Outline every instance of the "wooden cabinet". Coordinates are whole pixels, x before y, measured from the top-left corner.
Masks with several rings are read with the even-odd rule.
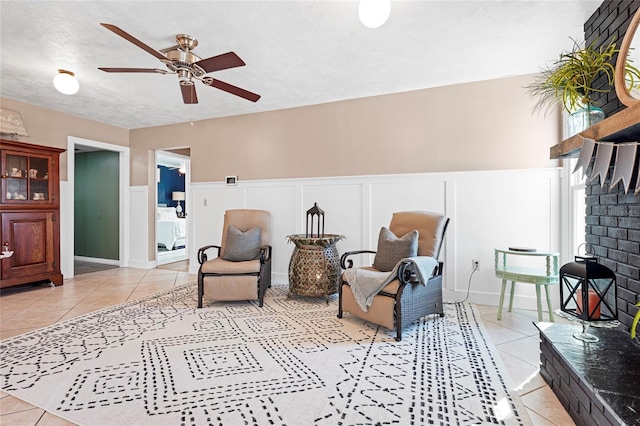
[[[14,141],[0,140],[1,163],[0,226],[0,243],[4,255],[0,261],[0,288],[40,281],[51,281],[57,286],[63,284],[63,277],[60,271],[60,226],[59,203],[59,156],[63,149],[49,147]]]

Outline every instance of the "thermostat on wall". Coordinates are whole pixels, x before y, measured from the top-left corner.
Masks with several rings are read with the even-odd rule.
[[[233,186],[237,185],[237,176],[226,176],[226,185],[230,185]]]

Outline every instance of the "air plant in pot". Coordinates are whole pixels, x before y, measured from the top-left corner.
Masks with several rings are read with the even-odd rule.
[[[619,52],[614,41],[605,46],[596,47],[594,42],[584,48],[573,39],[574,44],[572,49],[561,54],[558,60],[542,70],[532,83],[525,87],[530,95],[538,99],[533,108],[534,112],[543,110],[547,112],[560,102],[571,115],[569,130],[571,134],[575,134],[596,123],[604,118],[604,112],[594,104],[595,97],[613,90],[614,84],[614,56]],[[640,79],[640,71],[628,63],[625,74],[629,87],[635,86]],[[606,78],[608,86],[595,88],[593,82],[602,75]]]

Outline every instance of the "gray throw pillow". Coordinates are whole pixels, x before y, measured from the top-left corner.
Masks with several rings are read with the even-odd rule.
[[[385,227],[382,227],[379,236],[377,250],[374,260],[373,267],[380,271],[387,272],[392,271],[398,262],[404,258],[417,256],[418,246],[418,240],[419,234],[417,230],[412,231],[399,238],[395,234]]]
[[[261,235],[261,229],[258,227],[253,228],[243,232],[234,226],[229,224],[226,235],[225,245],[220,257],[225,260],[232,261],[245,261],[257,259],[260,253]]]

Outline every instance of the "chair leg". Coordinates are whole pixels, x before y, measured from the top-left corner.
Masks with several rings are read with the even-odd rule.
[[[515,291],[515,281],[512,281],[511,284],[510,296],[509,307],[508,311],[511,312],[512,312],[513,308],[513,303]]]
[[[545,290],[548,308],[549,318],[551,322],[555,322],[554,317],[553,308],[552,310],[552,305],[549,292],[549,286],[547,285],[545,285]]]
[[[204,291],[203,284],[203,276],[200,270],[198,273],[198,308],[202,308],[203,302],[203,295]]]
[[[271,288],[271,261],[269,261],[262,265],[259,273],[257,278],[258,280],[258,293],[259,307],[263,307],[264,297],[268,289]]]
[[[338,311],[337,318],[341,318],[343,317],[342,302],[342,289],[343,285],[340,281],[338,288],[338,293],[339,297],[338,304]]]
[[[259,307],[263,307],[265,292],[266,294],[266,288],[269,284],[267,282],[263,282],[264,277],[258,277],[258,295]]]
[[[543,321],[542,311],[541,296],[540,284],[535,284],[536,289],[537,305],[538,315],[538,319],[539,321]]]
[[[401,303],[398,299],[398,295],[396,295],[395,310],[395,321],[396,335],[395,340],[397,341],[401,341],[402,327],[402,316]]]
[[[504,296],[506,288],[506,279],[503,279],[502,282],[499,304],[497,318],[497,320],[501,320],[503,306],[504,300]]]

